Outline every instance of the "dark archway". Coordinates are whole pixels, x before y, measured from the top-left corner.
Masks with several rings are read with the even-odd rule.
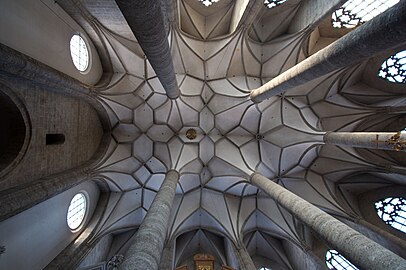
[[[17,163],[18,161],[17,157],[22,155],[25,149],[24,144],[26,139],[27,133],[27,126],[22,112],[15,102],[13,101],[11,97],[4,92],[0,91],[0,123],[1,127],[0,138],[0,174],[5,173],[2,171],[9,167],[14,163]]]

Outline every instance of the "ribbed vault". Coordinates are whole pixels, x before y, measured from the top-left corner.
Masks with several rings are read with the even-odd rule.
[[[113,193],[95,238],[120,230],[139,226],[169,169],[175,169],[181,173],[167,237],[190,245],[189,250],[178,253],[175,261],[180,263],[194,252],[213,250],[216,236],[204,230],[216,232],[238,244],[243,234],[249,252],[261,256],[270,256],[287,269],[293,269],[285,254],[280,253],[282,241],[287,241],[303,248],[309,244],[302,225],[287,211],[248,182],[249,175],[256,172],[275,180],[286,188],[329,213],[344,219],[353,220],[360,214],[358,209],[350,207],[352,195],[336,187],[351,184],[381,186],[392,182],[389,178],[360,183],[340,183],[341,179],[358,172],[381,171],[387,166],[396,164],[396,160],[385,160],[378,164],[379,157],[369,158],[354,149],[322,145],[324,131],[353,131],[378,114],[384,114],[383,119],[387,119],[385,108],[392,96],[383,89],[372,86],[364,78],[370,66],[366,63],[333,72],[257,104],[249,99],[250,90],[258,87],[295,65],[336,38],[327,36],[325,23],[312,34],[313,26],[297,32],[292,30],[291,23],[300,8],[300,1],[289,0],[285,5],[268,10],[264,5],[258,13],[259,18],[249,28],[241,27],[232,32],[231,19],[235,5],[234,1],[221,1],[215,12],[195,1],[183,0],[177,2],[180,11],[179,22],[172,24],[168,38],[177,80],[181,94],[178,99],[169,99],[156,75],[123,22],[111,25],[103,23],[103,14],[93,14],[101,23],[99,27],[101,37],[110,57],[114,71],[110,85],[98,93],[98,98],[108,112],[112,128],[112,139],[105,157],[93,173],[94,177],[105,179]],[[191,140],[185,136],[188,129],[196,130],[196,138]],[[214,255],[221,261],[224,255],[219,252]],[[93,13],[92,6],[87,2],[88,12]],[[405,102],[396,97],[398,106]],[[368,89],[368,96],[361,94]],[[376,93],[371,96],[370,88]]]

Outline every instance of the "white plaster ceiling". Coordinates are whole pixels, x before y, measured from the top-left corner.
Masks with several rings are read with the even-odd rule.
[[[208,40],[209,35],[192,37],[190,33],[185,34],[177,27],[172,27],[169,38],[175,71],[181,93],[180,99],[169,100],[155,73],[138,49],[133,49],[106,25],[99,27],[115,71],[111,85],[99,92],[99,99],[109,113],[112,126],[112,140],[103,160],[94,172],[94,176],[105,179],[113,193],[96,238],[114,231],[139,226],[163,180],[167,170],[176,168],[181,174],[173,209],[168,236],[173,238],[196,228],[210,229],[235,241],[246,232],[263,231],[293,241],[299,245],[304,241],[297,230],[297,221],[285,210],[247,181],[252,172],[258,172],[278,182],[301,197],[333,214],[350,217],[357,216],[356,211],[341,205],[336,193],[335,182],[352,173],[370,168],[374,165],[362,159],[354,149],[320,145],[323,131],[351,131],[365,119],[376,113],[375,109],[347,99],[340,93],[344,89],[351,89],[362,83],[359,74],[363,69],[359,66],[330,74],[258,104],[252,103],[249,98],[250,89],[255,88],[293,66],[306,57],[308,34],[304,32],[273,37],[276,29],[260,35],[258,29],[240,29],[232,34]],[[277,25],[286,11],[293,18],[297,2],[286,7],[272,10],[275,15],[266,17],[267,24]],[[266,236],[256,232],[250,239],[265,250]],[[211,10],[200,4],[185,0],[181,2],[198,10]],[[197,139],[189,140],[185,135],[188,128],[197,129]],[[257,33],[255,40],[251,39],[253,30]],[[288,265],[282,255],[280,263]],[[207,17],[206,11],[199,14]],[[283,21],[279,26],[286,28]],[[225,1],[224,7],[231,4]]]

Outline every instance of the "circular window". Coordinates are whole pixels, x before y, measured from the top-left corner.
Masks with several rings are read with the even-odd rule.
[[[83,72],[88,68],[89,60],[89,53],[85,42],[83,38],[76,34],[74,35],[73,35],[70,41],[70,50],[72,59],[75,66],[79,71]]]
[[[86,213],[86,204],[87,204],[85,195],[82,193],[77,193],[72,199],[69,206],[67,216],[67,221],[68,225],[71,230],[75,230],[79,228],[83,221]]]

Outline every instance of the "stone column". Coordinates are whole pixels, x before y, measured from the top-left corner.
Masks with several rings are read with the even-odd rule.
[[[322,0],[303,0],[300,5],[293,19],[289,26],[288,33],[296,33],[305,30],[309,32],[313,31],[320,23],[327,16],[331,16],[335,9],[339,8],[343,4],[347,1],[345,0],[332,0],[328,1]]]
[[[174,240],[173,246],[170,242],[166,242],[162,253],[161,260],[159,265],[159,269],[162,270],[172,270],[173,268],[174,247],[175,242]]]
[[[129,26],[134,34],[165,90],[169,98],[176,99],[180,94],[175,75],[174,68],[165,26],[166,21],[163,14],[160,0],[116,0],[116,2],[124,16]]]
[[[251,91],[251,99],[255,102],[260,102],[270,97],[275,96],[283,92],[339,69],[353,65],[372,57],[379,53],[395,47],[403,43],[406,39],[406,15],[406,1],[400,1],[399,3],[382,14],[354,30],[327,47],[318,52],[260,87]]]
[[[176,187],[179,177],[179,173],[171,169],[166,175],[165,179],[153,201],[139,229],[136,234],[134,241],[125,255],[125,259],[120,268],[123,270],[157,270],[160,262],[165,241],[172,206],[175,195]]]
[[[406,257],[406,241],[398,237],[397,237],[391,233],[372,224],[361,218],[358,218],[354,220],[354,224],[355,223],[362,227],[367,231],[371,232],[377,236],[382,238],[386,240],[386,241],[390,243],[390,245],[386,245],[386,249],[387,248],[391,250],[395,253],[399,255],[399,256]]]
[[[243,243],[242,243],[237,246],[235,246],[233,245],[235,253],[236,256],[239,263],[239,269],[242,270],[254,270],[256,269],[255,265],[252,260],[252,259]]]
[[[406,168],[404,167],[392,165],[386,165],[384,171],[387,173],[395,174],[406,175]],[[396,183],[397,184],[401,184],[401,185],[405,183],[404,181],[401,181]]]
[[[227,261],[227,265],[233,267],[234,269],[238,269],[238,261],[234,250],[234,246],[233,242],[229,239],[225,237],[224,240],[224,244],[226,257]]]
[[[394,132],[327,132],[324,136],[324,142],[327,144],[364,148],[377,149],[387,150],[406,151],[406,133]]]
[[[369,239],[321,210],[317,207],[304,200],[271,180],[259,174],[255,173],[251,177],[251,182],[261,189],[279,204],[290,212],[294,216],[308,226],[317,233],[333,248],[337,250],[344,256],[361,269],[376,270],[388,270],[386,269],[397,270],[406,269],[406,261],[397,255]]]

